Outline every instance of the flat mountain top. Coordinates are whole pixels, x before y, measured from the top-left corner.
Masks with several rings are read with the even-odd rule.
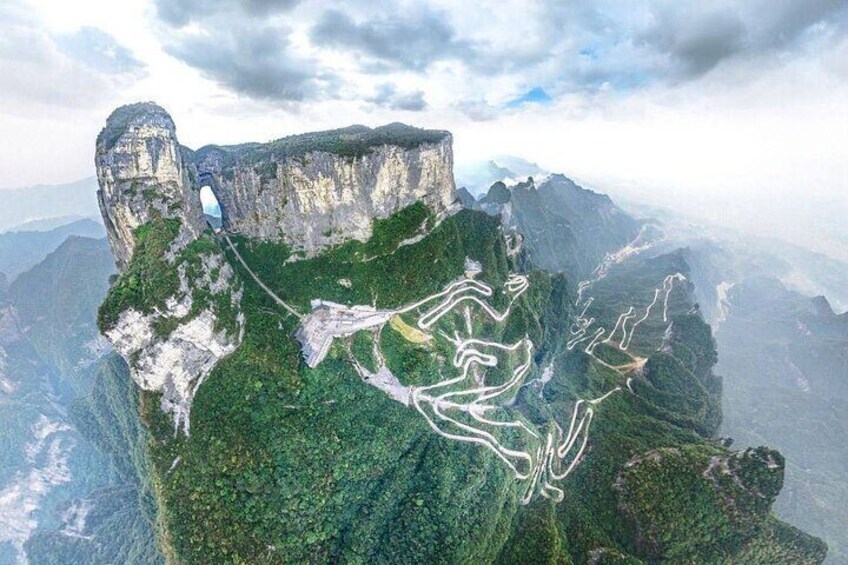
[[[311,152],[325,152],[347,157],[360,157],[383,145],[390,145],[411,149],[427,144],[438,143],[450,135],[449,131],[424,129],[396,122],[371,129],[363,125],[354,125],[342,128],[287,136],[267,143],[249,143],[229,146],[207,145],[197,151],[196,156],[200,159],[214,152],[222,152],[250,162],[282,159],[301,156]]]

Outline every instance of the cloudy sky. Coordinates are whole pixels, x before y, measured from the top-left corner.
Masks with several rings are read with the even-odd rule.
[[[121,103],[155,99],[175,117],[181,142],[189,146],[271,139],[292,133],[357,123],[373,126],[393,120],[454,131],[456,160],[468,163],[495,154],[516,154],[606,191],[659,204],[676,203],[717,218],[732,216],[743,224],[753,210],[775,210],[771,230],[785,228],[787,217],[813,217],[823,209],[840,220],[848,211],[848,0],[597,0],[442,2],[228,0],[3,0],[0,15],[0,188],[69,181],[92,175],[93,141],[110,110]]]

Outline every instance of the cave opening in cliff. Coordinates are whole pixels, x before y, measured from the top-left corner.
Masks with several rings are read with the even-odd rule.
[[[217,198],[209,185],[201,186],[200,194],[200,198],[204,214],[208,223],[216,230],[220,229],[222,225],[222,213],[220,205]]]

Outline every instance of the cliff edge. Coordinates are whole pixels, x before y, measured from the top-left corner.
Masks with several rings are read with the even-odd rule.
[[[132,376],[142,389],[161,394],[161,408],[173,416],[175,427],[189,434],[190,410],[197,390],[216,365],[242,344],[245,318],[241,306],[243,285],[204,218],[199,188],[209,185],[220,203],[224,230],[257,240],[286,243],[295,259],[317,255],[321,250],[353,239],[363,241],[370,239],[375,221],[384,219],[417,202],[425,203],[438,221],[456,210],[450,133],[395,124],[373,129],[360,126],[288,137],[264,144],[253,143],[230,147],[207,146],[195,152],[178,144],[174,122],[162,107],[150,102],[119,107],[111,114],[97,139],[95,160],[99,185],[98,200],[120,274],[99,311],[100,330],[128,362]]]

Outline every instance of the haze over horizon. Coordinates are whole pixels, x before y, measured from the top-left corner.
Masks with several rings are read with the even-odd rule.
[[[848,0],[348,0],[0,0],[0,430],[0,565],[277,563],[684,563],[838,565],[848,561],[848,175]]]
[[[93,140],[114,106],[139,100],[155,100],[174,116],[182,142],[189,146],[269,140],[289,134],[361,123],[372,126],[394,121],[453,131],[457,163],[469,163],[497,154],[516,154],[605,192],[668,207],[756,233],[790,239],[845,260],[847,236],[839,221],[848,211],[843,192],[848,180],[848,4],[839,0],[698,3],[643,0],[625,9],[615,2],[574,2],[558,7],[537,3],[501,3],[483,11],[448,3],[398,2],[396,10],[375,10],[375,3],[364,0],[339,9],[308,1],[135,0],[118,5],[98,0],[72,6],[53,0],[13,0],[0,7],[0,67],[9,79],[0,90],[2,188],[73,181],[93,174]]]

